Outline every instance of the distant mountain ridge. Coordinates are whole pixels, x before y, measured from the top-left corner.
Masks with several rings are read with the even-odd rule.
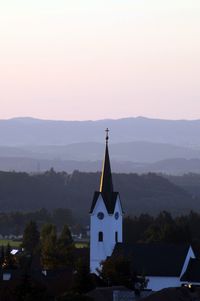
[[[110,119],[94,121],[65,121],[43,120],[25,117],[27,118],[17,118],[6,120],[0,120],[0,145],[14,146],[18,145],[65,145],[80,142],[101,142],[104,137],[104,132],[105,128],[109,127],[111,131],[111,139],[112,143],[117,143],[137,141],[145,141],[157,143],[175,144],[176,145],[196,148],[200,148],[200,120],[171,120],[153,119],[142,117],[117,119],[115,120]]]
[[[153,119],[142,117],[118,119],[114,120],[110,119],[93,121],[66,121],[42,120],[28,117],[5,120],[0,120],[0,170],[8,171],[11,170],[31,172],[42,171],[48,170],[52,167],[59,171],[63,170],[71,173],[73,170],[90,171],[96,171],[101,169],[101,167],[104,150],[105,129],[108,127],[110,131],[109,149],[113,167],[115,172],[136,172],[140,173],[149,172],[161,172],[169,174],[181,174],[189,172],[200,172],[199,162],[200,158],[200,120],[169,120]]]
[[[23,157],[39,159],[58,160],[93,161],[102,160],[104,149],[104,143],[92,142],[87,142],[81,143],[82,142],[65,145],[28,145],[12,147],[10,146],[0,146],[0,157]],[[110,143],[109,146],[112,161],[124,162],[124,161],[153,163],[162,160],[177,158],[186,158],[184,159],[200,158],[200,150],[162,143],[157,143],[142,141],[133,141],[135,142],[114,143]]]
[[[52,168],[56,171],[64,171],[71,174],[74,170],[78,170],[82,172],[92,172],[101,171],[102,167],[102,161],[86,161],[64,160],[53,160],[38,159],[22,157],[0,157],[0,171],[14,171],[19,172],[38,173],[46,171]],[[153,163],[139,163],[127,161],[122,162],[116,161],[112,161],[112,168],[113,172],[120,173],[135,173],[142,174],[151,172],[172,175],[181,175],[191,173],[200,174],[200,159],[182,159],[178,158],[176,159],[172,159],[164,160]]]

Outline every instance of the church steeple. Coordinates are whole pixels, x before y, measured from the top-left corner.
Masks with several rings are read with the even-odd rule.
[[[102,171],[100,185],[100,192],[104,194],[109,195],[113,193],[113,189],[112,174],[111,170],[109,154],[108,145],[109,136],[108,135],[109,131],[107,127],[106,132],[106,141],[105,156],[104,158]]]
[[[99,191],[94,192],[95,193],[90,211],[91,215],[95,207],[99,197],[101,195],[102,198],[108,213],[109,214],[113,214],[115,209],[117,199],[119,195],[119,193],[118,192],[114,192],[113,187],[112,175],[110,162],[108,144],[109,137],[108,134],[109,130],[107,128],[106,131],[106,139],[105,156],[104,158],[102,171]]]
[[[95,191],[90,211],[90,269],[92,273],[97,273],[97,269],[101,269],[101,262],[107,259],[107,257],[111,256],[115,246],[117,243],[122,242],[122,226],[123,212],[119,194],[118,192],[113,191],[113,186],[108,144],[109,137],[108,134],[110,130],[106,129],[106,137],[105,154],[102,171],[99,191]]]

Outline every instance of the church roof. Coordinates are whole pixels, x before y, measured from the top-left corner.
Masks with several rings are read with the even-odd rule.
[[[192,258],[191,257],[186,271],[183,275],[181,279],[181,281],[192,282],[200,282],[200,259]]]
[[[109,214],[113,214],[114,212],[115,207],[117,199],[117,198],[119,195],[119,193],[117,192],[113,192],[108,194],[97,191],[94,194],[94,195],[91,208],[90,211],[90,213],[92,213],[94,209],[98,199],[100,195],[102,196],[104,203],[106,207],[107,211]]]
[[[103,165],[101,177],[100,186],[100,192],[102,192],[104,194],[112,194],[113,190],[112,174],[111,170],[109,154],[108,146],[108,142],[106,141],[105,155]]]
[[[132,271],[137,273],[137,274],[149,276],[173,276],[179,277],[181,273],[184,263],[190,247],[188,244],[180,245],[169,244],[163,243],[146,243],[130,244],[118,243],[115,247],[114,251],[112,256],[122,256],[129,259],[132,267]]]
[[[97,190],[94,194],[92,205],[90,211],[90,213],[92,213],[95,207],[97,201],[100,195],[101,195],[105,204],[107,210],[109,214],[112,214],[114,211],[117,199],[117,198],[119,194],[118,192],[114,192],[113,187],[112,175],[110,162],[108,145],[108,141],[109,139],[108,134],[109,130],[107,128],[106,133],[107,131],[106,137],[106,141],[105,154],[104,158],[102,171],[100,183],[100,188],[98,192]]]

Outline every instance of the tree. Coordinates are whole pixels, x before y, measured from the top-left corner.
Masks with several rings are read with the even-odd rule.
[[[119,257],[110,257],[101,263],[101,267],[98,271],[100,277],[108,286],[113,285],[123,285],[128,287],[132,287],[133,285],[133,280],[135,277],[134,273],[133,275],[131,269],[130,261],[122,256],[117,256]]]
[[[74,251],[75,247],[74,244],[70,230],[66,224],[65,226],[64,226],[59,238],[58,239],[58,253],[60,264],[61,267],[72,266],[74,266],[74,259],[75,261],[74,255]]]
[[[3,261],[4,263],[5,255],[4,247],[2,244],[1,249],[0,253],[1,251],[0,259],[0,264],[2,267]]]
[[[54,222],[57,226],[59,230],[67,223],[71,225],[73,223],[72,214],[70,210],[65,208],[58,208],[54,210],[53,211],[52,216],[53,224]]]
[[[45,224],[47,225],[44,225],[41,231],[41,249],[42,261],[44,268],[48,269],[52,269],[58,267],[58,262],[57,249],[58,251],[57,244],[57,234],[55,225],[49,224]]]
[[[50,223],[46,223],[48,224],[44,224],[41,230],[40,237],[41,235],[41,241],[42,245],[44,243],[47,238],[48,240],[48,236],[54,234],[52,235],[56,235],[57,229],[56,231],[56,226]]]
[[[65,225],[63,229],[59,238],[57,236],[57,230],[54,224],[47,224],[45,225],[44,225],[41,231],[41,244],[42,260],[44,267],[50,269],[64,267],[71,265],[73,265],[74,260],[73,256],[74,252],[74,246],[73,241],[70,230],[69,229],[67,225]]]
[[[23,238],[23,240],[22,245],[26,252],[33,254],[36,249],[37,248],[38,248],[40,240],[40,235],[38,230],[37,227],[36,223],[32,221],[30,221],[27,225],[24,231]]]
[[[11,269],[15,267],[16,263],[14,257],[11,253],[11,248],[9,242],[6,247],[4,261],[2,265],[3,268],[6,269]]]
[[[92,275],[90,274],[89,263],[81,258],[79,258],[76,263],[75,269],[76,269],[73,280],[73,289],[75,292],[82,293],[86,293],[93,289],[95,287],[94,283],[92,279]]]
[[[74,263],[74,245],[70,230],[67,225],[64,225],[64,226],[57,243],[58,249],[58,254],[61,266],[64,267],[75,264]]]
[[[36,301],[34,300],[47,301],[52,300],[49,296],[46,287],[42,284],[37,282],[29,276],[27,275],[25,275],[17,285],[14,290],[13,295],[14,300],[19,301]]]
[[[65,224],[62,230],[61,234],[58,241],[60,247],[65,248],[66,248],[72,245],[73,243],[73,241],[71,233],[69,227],[66,225]]]

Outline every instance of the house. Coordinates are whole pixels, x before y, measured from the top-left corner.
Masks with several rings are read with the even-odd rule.
[[[130,260],[132,272],[138,275],[144,275],[148,282],[147,288],[156,291],[160,290],[167,287],[177,287],[182,285],[182,276],[186,273],[189,264],[195,257],[192,247],[189,245],[179,245],[160,243],[152,243],[144,244],[140,243],[131,245],[121,244],[118,243],[115,248],[113,252],[112,256],[122,256],[127,259]]]
[[[184,273],[181,278],[181,282],[192,285],[200,286],[200,259],[198,258],[190,258],[186,271]]]
[[[169,287],[173,287],[180,286],[184,281],[190,279],[189,275],[194,272],[195,259],[196,257],[191,246],[187,245],[179,245],[163,244],[159,243],[155,244],[141,244],[127,245],[123,243],[122,231],[123,221],[123,210],[119,192],[115,192],[113,186],[112,175],[110,163],[108,144],[108,128],[106,131],[106,142],[105,153],[99,191],[95,191],[90,211],[90,269],[92,273],[97,273],[97,271],[100,267],[102,262],[108,257],[122,255],[126,258],[129,258],[132,268],[137,274],[139,276],[146,276],[148,280],[148,289],[156,291]]]
[[[177,300],[186,301],[196,301],[200,300],[200,289],[198,288],[193,288],[191,289],[187,287],[179,287],[177,288],[167,288],[160,291],[152,294],[146,297],[141,299],[141,301],[179,301]]]
[[[98,287],[87,294],[87,296],[91,297],[95,301],[103,301],[101,300],[108,301],[132,301],[144,298],[152,294],[151,293],[151,292],[147,290],[142,292],[142,293],[139,297],[135,295],[134,291],[133,291],[122,286],[115,286],[111,287]]]

